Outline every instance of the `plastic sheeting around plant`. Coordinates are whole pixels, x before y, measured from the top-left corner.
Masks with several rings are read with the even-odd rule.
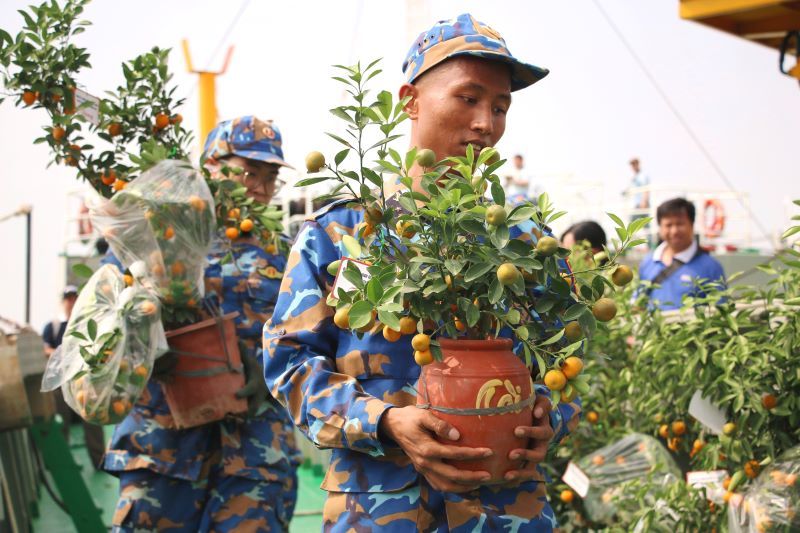
[[[164,160],[148,170],[109,200],[97,198],[89,207],[93,224],[99,228],[117,258],[127,267],[141,260],[147,271],[143,274],[159,289],[159,296],[166,305],[164,310],[166,322],[186,322],[200,305],[204,290],[202,278],[206,258],[216,231],[213,198],[202,174],[184,161]]]
[[[593,521],[604,522],[613,517],[617,510],[614,501],[625,498],[625,490],[632,482],[648,480],[655,483],[669,483],[679,480],[681,475],[680,470],[665,448],[655,439],[646,435],[633,433],[574,462],[585,473],[589,481],[588,491],[583,499],[587,514]],[[641,502],[642,505],[654,505],[656,502]]]
[[[106,264],[96,271],[81,290],[67,325],[62,344],[48,361],[41,389],[47,391],[61,387],[66,403],[85,420],[98,424],[117,424],[127,415],[142,392],[150,376],[155,358],[167,350],[166,338],[160,318],[160,305],[153,291],[136,281],[129,288],[116,266]]]
[[[728,509],[728,524],[730,533],[800,532],[800,459],[800,445],[788,450],[770,465],[766,466],[740,498],[732,497]]]

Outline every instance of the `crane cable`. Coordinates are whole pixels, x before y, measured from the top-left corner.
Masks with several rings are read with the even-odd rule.
[[[592,0],[595,6],[622,43],[636,63],[656,90],[670,110],[718,175],[732,192],[737,192],[735,187],[717,162],[670,99],[641,59],[608,14],[603,8],[598,0]],[[742,200],[740,196],[736,194],[736,199],[755,224],[770,247],[774,249],[769,233],[749,206]]]

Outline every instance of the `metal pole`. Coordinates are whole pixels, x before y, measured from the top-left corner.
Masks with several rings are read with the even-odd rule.
[[[28,206],[26,213],[26,277],[25,316],[25,323],[26,325],[30,324],[30,313],[31,291],[31,238],[32,223],[31,208]]]

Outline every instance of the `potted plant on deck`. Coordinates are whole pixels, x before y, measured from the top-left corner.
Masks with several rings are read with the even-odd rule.
[[[334,187],[328,198],[346,198],[365,215],[355,234],[342,237],[346,257],[327,266],[329,274],[337,276],[327,303],[336,308],[334,323],[359,335],[381,327],[385,338],[394,343],[410,333],[416,362],[423,367],[416,389],[418,403],[461,430],[460,445],[488,447],[497,451],[491,459],[460,464],[465,469],[488,470],[496,481],[515,465],[507,459],[509,450],[525,446],[524,440],[512,436],[515,426],[530,424],[535,382],[542,382],[551,390],[553,402],[569,401],[588,388],[581,356],[591,352],[591,337],[599,323],[611,321],[617,311],[614,302],[603,295],[616,287],[605,273],[617,270],[619,254],[642,242],[632,237],[647,221],[636,221],[627,226],[614,216],[620,241],[606,263],[571,272],[567,261],[570,251],[559,247],[547,226],[559,217],[545,193],[536,201],[508,207],[497,173],[504,162],[493,147],[476,152],[470,145],[464,156],[438,160],[432,151],[418,146],[403,154],[390,146],[398,137],[394,130],[405,118],[403,101],[395,102],[386,90],[369,102],[365,83],[378,73],[375,61],[364,68],[338,66],[343,75],[335,78],[345,84],[355,103],[330,110],[347,124],[344,135],[328,134],[343,146],[329,165],[319,151],[307,155],[308,172],[324,171],[324,175],[300,181],[299,186],[328,182]],[[400,180],[400,191],[389,197],[385,189],[390,180]],[[422,176],[411,177],[409,171],[415,163],[425,171]],[[348,157],[358,165],[354,171],[344,167]],[[631,279],[617,273],[615,280],[623,284]]]

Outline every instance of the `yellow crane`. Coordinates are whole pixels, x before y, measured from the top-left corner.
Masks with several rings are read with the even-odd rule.
[[[781,54],[780,63],[781,72],[800,80],[800,65],[796,62],[800,51],[800,0],[680,0],[680,16],[684,19],[693,21],[778,50]],[[794,55],[794,65],[787,65],[791,60]]]
[[[185,39],[182,40],[183,51],[188,71],[198,75],[199,111],[199,142],[203,143],[212,129],[217,125],[218,114],[216,104],[216,80],[217,76],[222,75],[226,72],[233,50],[233,45],[228,48],[221,70],[217,71],[202,71],[194,69],[189,48],[189,42]]]

